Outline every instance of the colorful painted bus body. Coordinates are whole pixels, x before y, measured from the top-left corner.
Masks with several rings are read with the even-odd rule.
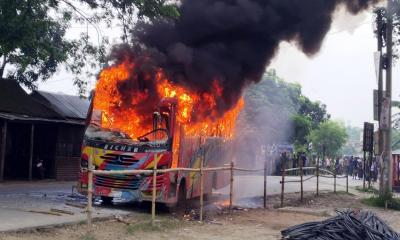
[[[84,170],[88,165],[88,159],[92,158],[95,169],[104,170],[153,169],[156,156],[158,160],[157,169],[163,169],[180,167],[187,168],[199,168],[203,159],[205,167],[213,167],[222,166],[227,163],[231,156],[230,141],[220,137],[200,137],[186,136],[182,126],[176,125],[174,113],[175,109],[174,101],[163,101],[157,114],[161,112],[168,112],[163,119],[166,124],[162,124],[165,128],[156,127],[148,136],[160,135],[160,131],[167,135],[163,141],[149,141],[146,136],[146,141],[126,144],[123,139],[119,139],[114,136],[112,140],[104,140],[104,137],[93,137],[89,131],[93,131],[93,126],[89,126],[86,132],[82,151],[80,181],[80,188],[83,193],[87,190],[87,175]],[[152,175],[138,174],[134,175],[122,175],[94,176],[94,194],[101,197],[105,201],[110,201],[114,198],[119,198],[128,201],[151,201],[153,188]],[[157,202],[164,203],[173,207],[179,200],[194,198],[200,196],[200,174],[193,172],[169,172],[158,174],[156,184]],[[208,195],[212,193],[212,188],[220,188],[228,184],[229,178],[227,172],[206,172],[204,178],[204,193]]]

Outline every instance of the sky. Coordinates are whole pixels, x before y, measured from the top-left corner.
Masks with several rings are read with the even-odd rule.
[[[362,127],[363,122],[373,122],[373,89],[377,88],[374,59],[373,55],[377,44],[373,34],[372,13],[366,12],[357,16],[346,14],[340,10],[335,16],[332,28],[326,38],[319,53],[311,57],[305,55],[291,43],[282,43],[279,52],[267,69],[275,69],[278,75],[287,81],[301,83],[303,94],[313,100],[326,104],[328,112],[333,119],[340,120],[349,125]],[[72,77],[63,71],[59,71],[56,75],[46,82],[39,85],[40,90],[55,92],[63,92],[69,94],[76,94],[77,90],[72,83]],[[395,80],[400,76],[399,68],[395,65],[393,76],[393,100],[400,100],[400,82]],[[68,36],[72,38],[77,36],[85,27],[77,26],[68,31]],[[114,30],[103,29],[104,35],[117,36]],[[96,38],[96,32],[89,27],[88,30],[90,35]],[[111,42],[115,42],[119,39],[110,37]],[[93,87],[96,81],[92,80],[89,85]]]

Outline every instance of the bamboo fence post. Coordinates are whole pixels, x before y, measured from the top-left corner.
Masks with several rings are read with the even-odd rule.
[[[346,180],[346,193],[349,193],[349,177],[348,179],[349,175],[349,168],[347,169]]]
[[[267,192],[267,158],[265,158],[264,167],[264,193],[263,204],[264,208],[266,208]]]
[[[204,195],[203,197],[204,191],[204,174],[203,170],[204,164],[205,153],[205,149],[203,149],[203,156],[201,160],[200,167],[200,222],[203,222],[203,217],[204,199]]]
[[[336,193],[336,186],[337,174],[337,170],[335,165],[334,168],[335,166],[334,177],[334,193]]]
[[[156,154],[155,152],[154,157],[153,175],[153,179],[152,184],[153,184],[152,193],[152,211],[151,209],[152,215],[152,226],[156,225],[155,224],[155,220],[156,204],[156,194],[157,174],[158,156],[157,152]]]
[[[285,157],[287,156],[283,157],[282,156],[281,163],[281,173],[282,177],[281,184],[281,207],[283,207],[284,199],[284,192],[285,176],[285,168],[286,164]]]
[[[319,156],[317,159],[316,174],[317,180],[316,191],[316,195],[319,196]]]
[[[88,159],[88,173],[87,171],[88,177],[88,181],[87,200],[87,225],[89,233],[91,230],[92,232],[92,209],[93,189],[93,171],[92,173],[93,167],[93,151],[92,151]]]
[[[301,202],[303,202],[303,163],[302,158],[299,158],[300,164],[299,162],[300,168],[300,177],[301,193]]]
[[[230,166],[230,193],[229,208],[230,212],[232,210],[233,194],[233,180],[234,182],[233,175],[233,171],[234,165],[233,161],[231,161]]]

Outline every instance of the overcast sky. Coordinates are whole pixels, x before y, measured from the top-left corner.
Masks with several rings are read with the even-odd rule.
[[[328,111],[334,119],[339,119],[348,124],[361,127],[364,121],[372,121],[373,115],[373,100],[372,95],[373,89],[377,87],[373,55],[376,50],[376,40],[373,35],[372,22],[372,14],[367,13],[357,16],[352,16],[342,13],[338,13],[331,30],[326,38],[321,50],[318,54],[310,58],[306,56],[289,43],[282,43],[278,54],[269,68],[276,69],[278,75],[288,81],[301,83],[303,89],[303,93],[310,98],[326,104]],[[46,83],[40,84],[39,89],[54,92],[62,92],[70,94],[76,94],[78,90],[72,85],[71,76],[61,71]],[[400,84],[398,80],[400,73],[397,66],[395,66],[393,85],[393,99],[399,100],[399,88]],[[69,36],[76,36],[82,29],[78,26],[69,32]],[[91,29],[88,33],[95,35],[95,31]]]

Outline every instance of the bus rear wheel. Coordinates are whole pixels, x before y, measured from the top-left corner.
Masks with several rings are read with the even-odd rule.
[[[183,181],[183,184],[180,184],[178,195],[178,204],[181,204],[185,202],[186,200],[186,187]]]

